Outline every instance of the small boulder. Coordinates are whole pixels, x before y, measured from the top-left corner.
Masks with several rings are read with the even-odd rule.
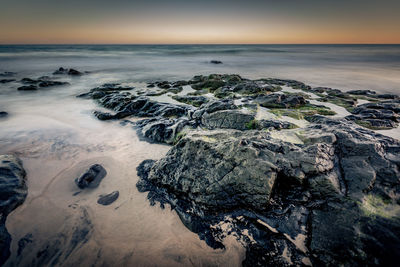
[[[0,111],[0,118],[2,118],[8,116],[8,113],[4,111]]]
[[[211,60],[210,63],[213,64],[223,64],[223,62],[218,60]]]
[[[16,90],[23,91],[34,91],[38,89],[37,86],[33,85],[26,85],[28,86],[24,86],[18,87],[18,89]]]
[[[69,75],[78,76],[83,74],[83,73],[74,69],[69,69],[68,74]]]
[[[106,206],[111,204],[117,200],[119,196],[119,191],[115,191],[109,194],[106,194],[100,195],[98,201],[97,199],[97,203],[102,205]]]
[[[1,83],[3,84],[8,83],[15,81],[15,79],[1,79],[0,82]]]
[[[101,181],[107,174],[106,170],[99,164],[94,164],[79,177],[75,179],[75,182],[80,189],[91,188],[97,188]]]

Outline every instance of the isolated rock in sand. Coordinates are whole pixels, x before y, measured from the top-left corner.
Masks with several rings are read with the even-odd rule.
[[[8,116],[8,113],[5,111],[0,111],[0,118],[2,118]]]
[[[16,208],[24,202],[27,194],[27,187],[25,183],[25,178],[26,174],[23,168],[21,160],[14,156],[10,155],[0,155],[0,266],[6,261],[10,254],[10,250],[9,249],[11,241],[11,237],[5,226],[6,219],[9,213],[11,213]]]
[[[100,195],[98,200],[97,203],[106,206],[111,204],[118,199],[119,195],[119,191],[115,191],[109,194]]]
[[[107,174],[106,170],[99,164],[94,164],[86,171],[79,177],[75,179],[75,182],[79,188],[83,189],[88,188],[97,188],[101,181]]]

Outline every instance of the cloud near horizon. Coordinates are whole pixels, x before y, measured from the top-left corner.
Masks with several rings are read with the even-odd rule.
[[[315,0],[281,1],[255,0],[241,1],[229,0],[213,1],[209,0],[197,1],[172,0],[168,1],[155,0],[141,1],[116,0],[112,1],[100,0],[71,0],[67,1],[35,0],[0,0],[0,43],[5,44],[50,44],[89,44],[159,44],[194,43],[198,44],[209,43],[268,43],[272,44],[295,43],[400,43],[400,17],[397,13],[400,8],[400,1],[388,0],[377,1],[371,0],[335,0],[319,1]]]

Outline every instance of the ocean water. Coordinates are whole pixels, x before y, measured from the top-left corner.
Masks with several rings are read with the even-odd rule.
[[[121,125],[115,121],[106,122],[95,119],[92,115],[93,110],[102,110],[92,101],[74,97],[106,82],[127,82],[138,87],[146,87],[145,81],[164,79],[169,80],[189,79],[194,75],[216,73],[236,73],[248,78],[274,77],[300,80],[314,86],[327,86],[342,89],[369,89],[381,92],[400,93],[400,46],[392,45],[373,46],[259,45],[244,46],[240,45],[173,45],[158,46],[148,45],[75,45],[49,46],[39,45],[34,46],[0,46],[0,73],[7,71],[17,72],[15,79],[32,78],[48,75],[60,67],[74,68],[91,73],[80,77],[59,77],[63,81],[67,81],[71,85],[43,89],[33,92],[17,92],[18,82],[0,84],[0,111],[7,111],[10,116],[0,119],[0,154],[13,153],[22,158],[27,174],[28,196],[24,204],[8,216],[6,225],[12,237],[11,256],[5,266],[81,265],[110,266],[191,266],[240,266],[245,254],[244,248],[231,236],[225,240],[226,249],[212,249],[184,226],[174,211],[150,205],[145,194],[138,192],[135,185],[137,181],[136,168],[144,159],[158,159],[164,156],[169,149],[166,145],[152,144],[139,140],[134,130],[128,125]],[[78,190],[73,180],[93,163],[101,163],[107,170],[108,174],[97,189],[84,191],[75,195]],[[120,198],[110,206],[97,205],[97,196],[116,190],[120,192]],[[208,62],[213,59],[223,61],[223,64],[215,65]]]
[[[259,78],[274,77],[300,80],[314,86],[327,86],[345,90],[356,89],[369,89],[384,92],[398,92],[400,88],[400,45],[34,45],[21,45],[19,46],[0,46],[0,71],[16,71],[28,74],[40,72],[46,73],[60,66],[74,67],[80,69],[102,73],[117,73],[115,77],[128,77],[134,81],[157,78],[182,79],[187,79],[197,74],[222,73],[237,73],[249,78]],[[212,65],[207,63],[212,59],[224,61],[223,65]]]

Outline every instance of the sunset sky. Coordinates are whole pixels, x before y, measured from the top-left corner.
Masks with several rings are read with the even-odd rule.
[[[283,0],[279,1],[259,0],[224,0],[218,1],[204,0],[200,1],[180,0],[149,0],[145,1],[125,0],[62,0],[0,0],[0,44],[82,44],[165,44],[194,43],[198,44],[209,43],[233,43],[237,44],[246,43],[284,44],[297,43],[400,43],[400,0]]]

